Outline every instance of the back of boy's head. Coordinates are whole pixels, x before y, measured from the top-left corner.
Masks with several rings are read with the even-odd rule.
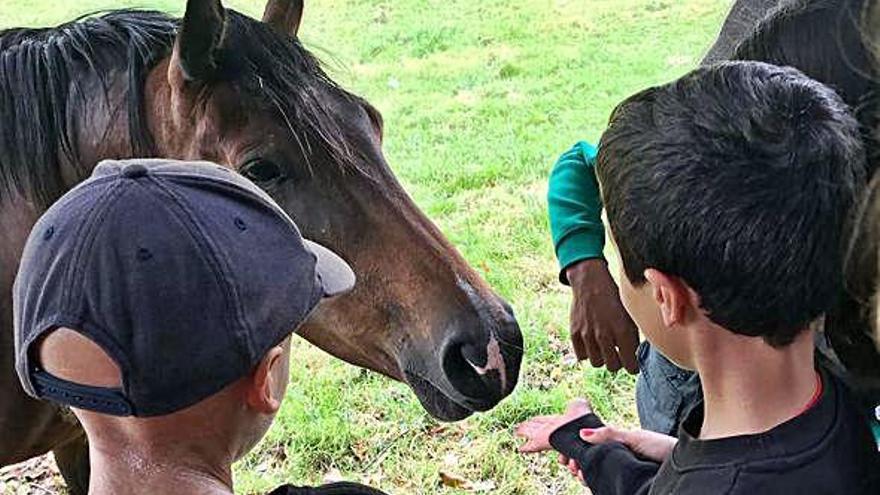
[[[645,283],[644,271],[651,267],[684,280],[699,296],[702,308],[712,321],[736,333],[763,337],[771,346],[786,346],[811,322],[823,314],[834,303],[841,281],[842,233],[856,195],[864,183],[865,157],[857,123],[837,93],[795,70],[757,62],[734,62],[698,69],[669,84],[637,93],[618,106],[600,143],[597,168],[608,218],[628,280],[637,285]]]

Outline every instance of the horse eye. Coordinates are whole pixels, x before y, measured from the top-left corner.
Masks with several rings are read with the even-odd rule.
[[[285,177],[280,166],[272,161],[262,159],[258,159],[247,163],[240,169],[240,173],[255,183],[262,186],[271,185],[280,181]]]

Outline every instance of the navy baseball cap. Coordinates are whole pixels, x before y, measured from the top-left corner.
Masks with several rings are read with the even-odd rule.
[[[159,160],[102,161],[88,179],[67,193],[38,220],[28,239],[14,287],[16,373],[28,395],[102,413],[146,417],[172,413],[196,403],[248,374],[270,348],[280,343],[302,323],[321,300],[350,290],[356,278],[346,263],[328,249],[302,238],[295,224],[269,196],[245,178],[214,163]],[[121,388],[105,388],[70,382],[41,369],[36,350],[40,338],[58,327],[67,327],[90,339],[114,360],[121,372]]]

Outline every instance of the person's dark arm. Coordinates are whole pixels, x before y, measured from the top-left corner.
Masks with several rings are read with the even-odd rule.
[[[550,444],[559,452],[566,457],[575,461],[583,474],[584,481],[594,495],[647,495],[660,466],[659,463],[639,458],[622,443],[616,442],[593,445],[581,439],[580,434],[581,429],[595,429],[604,426],[595,414],[589,414],[562,426],[550,435]]]
[[[571,313],[571,341],[578,360],[588,359],[596,367],[606,366],[611,371],[617,371],[622,366],[634,374],[638,369],[635,353],[638,342],[637,329],[620,302],[618,290],[609,272],[607,264],[602,255],[604,244],[604,228],[601,217],[602,205],[599,188],[594,169],[596,148],[581,141],[559,158],[550,176],[548,195],[548,207],[552,237],[560,268],[560,282],[572,286],[573,298]]]

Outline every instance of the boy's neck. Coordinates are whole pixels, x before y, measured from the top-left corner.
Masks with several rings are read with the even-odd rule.
[[[91,470],[89,495],[132,495],[166,493],[172,493],[184,495],[230,495],[234,493],[231,468],[231,464],[223,461],[203,459],[197,456],[182,455],[178,452],[167,455],[139,452],[135,449],[115,449],[108,451],[100,448],[90,447],[90,464]],[[113,455],[105,455],[110,451]]]
[[[803,331],[792,344],[781,348],[772,348],[761,339],[740,336],[716,326],[699,330],[695,338],[694,361],[701,380],[704,396],[704,418],[699,437],[704,440],[765,432],[801,414],[814,397],[817,389],[817,373],[814,366],[814,347],[812,331]]]

